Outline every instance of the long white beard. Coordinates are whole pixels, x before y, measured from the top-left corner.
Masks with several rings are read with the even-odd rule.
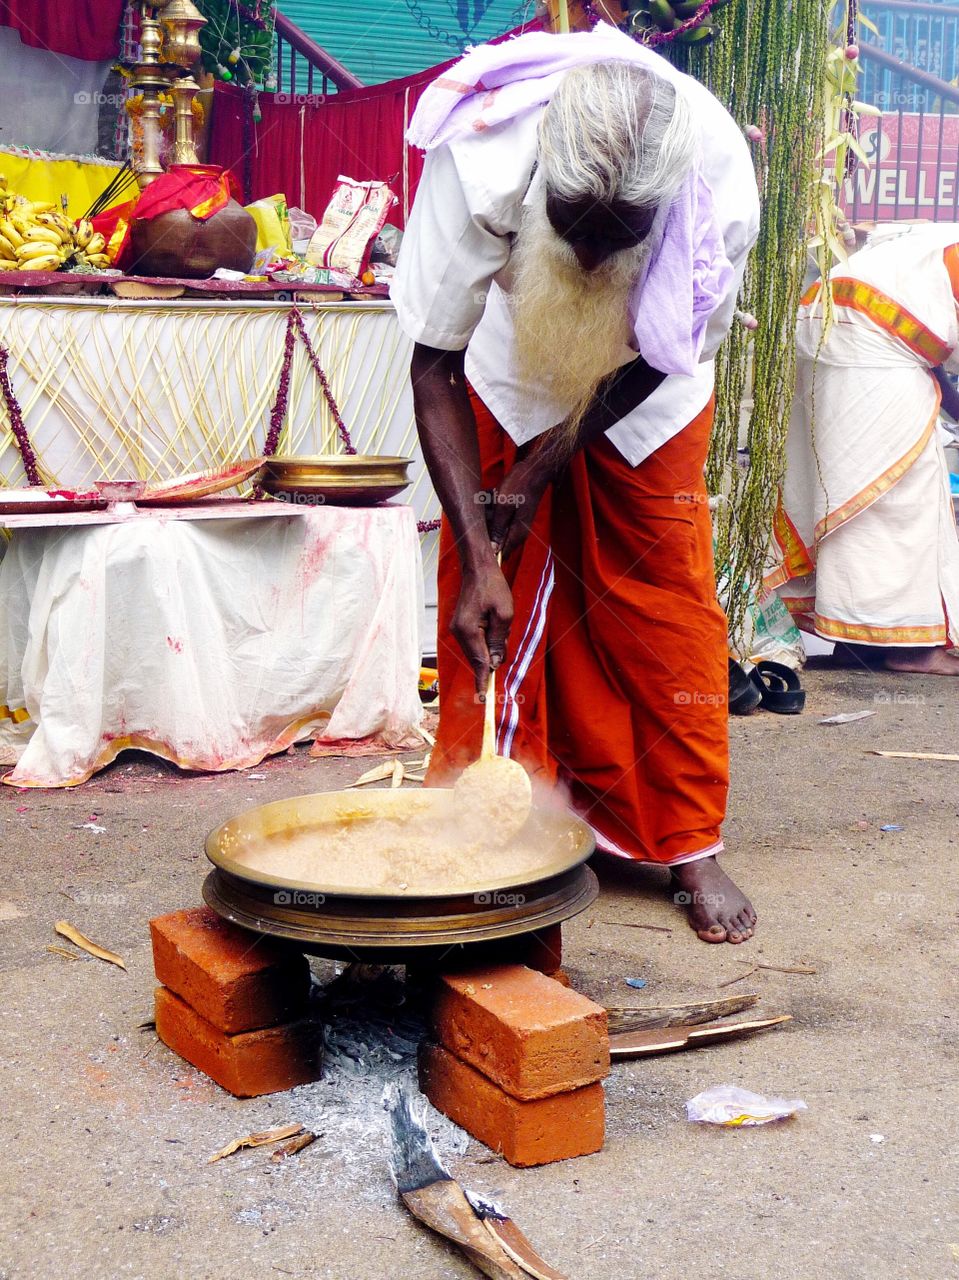
[[[534,389],[539,386],[560,405],[570,406],[563,424],[562,437],[573,438],[585,413],[605,379],[622,363],[629,332],[628,305],[630,294],[645,265],[650,251],[647,241],[617,253],[591,273],[581,267],[571,247],[551,228],[542,199],[526,207],[513,251],[511,305],[514,326],[516,366],[521,382]]]

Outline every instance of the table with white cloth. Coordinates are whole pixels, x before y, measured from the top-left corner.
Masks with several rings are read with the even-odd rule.
[[[159,480],[257,455],[262,449],[278,389],[290,302],[196,298],[161,300],[13,295],[0,298],[0,345],[8,350],[11,381],[45,480],[80,489],[101,478]],[[403,495],[421,521],[438,515],[438,503],[419,451],[413,416],[409,371],[412,342],[401,332],[389,300],[299,302],[304,325],[358,451],[413,457],[412,486]],[[302,343],[296,341],[290,374],[288,412],[278,451],[300,455],[343,451],[337,426]],[[423,631],[425,648],[432,649],[435,632],[435,575],[437,535],[429,532],[421,538],[425,579]],[[25,475],[7,419],[0,403],[0,484],[23,485]]]
[[[187,768],[205,770],[244,768],[305,738],[360,739],[374,735],[396,745],[414,741],[421,713],[417,686],[422,579],[415,510],[401,503],[363,508],[259,504],[255,519],[248,505],[230,501],[215,518],[191,518],[189,510],[142,510],[108,524],[92,520],[14,529],[0,569],[0,748],[6,763],[19,762],[3,780],[17,786],[69,786],[82,782],[127,747],[143,748]]]

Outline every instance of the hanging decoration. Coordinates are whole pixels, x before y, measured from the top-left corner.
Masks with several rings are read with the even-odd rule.
[[[272,6],[260,3],[242,3],[238,0],[195,0],[207,22],[200,35],[202,68],[221,81],[256,88],[264,88],[271,73],[274,36],[274,12]]]
[[[696,44],[673,42],[662,50],[677,67],[701,79],[731,111],[751,145],[762,206],[759,240],[749,260],[740,301],[742,316],[723,345],[716,366],[717,412],[707,473],[709,491],[726,497],[717,510],[716,558],[733,638],[739,633],[747,612],[752,585],[762,580],[774,508],[785,465],[785,441],[795,380],[795,324],[808,258],[808,228],[821,193],[826,121],[825,78],[829,52],[829,6],[822,0],[733,0],[717,38]],[[745,445],[747,465],[738,466],[740,444]]]
[[[677,0],[674,4],[667,0],[625,0],[624,8],[626,16],[625,31],[651,48],[676,41],[686,45],[703,44],[713,39],[719,31],[713,16],[733,0]]]
[[[8,367],[9,355],[8,349],[0,345],[0,393],[8,416],[10,428],[18,448],[29,485],[40,486],[42,481],[37,458],[32,446],[23,420],[21,407],[17,399],[10,380]]]
[[[859,0],[833,0],[831,43],[825,65],[823,163],[821,179],[814,192],[811,220],[814,234],[809,247],[815,254],[821,277],[825,278],[836,261],[845,262],[849,248],[854,248],[855,238],[845,222],[838,203],[843,183],[852,177],[858,164],[868,165],[869,160],[859,141],[859,125],[862,117],[882,115],[877,107],[856,100],[855,93],[861,70],[858,37],[860,26],[878,34],[876,26],[859,11]],[[823,296],[824,338],[833,323],[832,295],[827,290]]]
[[[284,351],[277,394],[271,411],[269,427],[262,452],[263,456],[272,457],[277,450],[288,407],[291,370],[296,338],[300,338],[312,368],[317,378],[346,454],[355,455],[357,451],[329,384],[305,325],[302,313],[294,304],[289,310],[284,340]]]

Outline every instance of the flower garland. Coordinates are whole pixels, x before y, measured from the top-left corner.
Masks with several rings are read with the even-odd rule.
[[[9,352],[6,347],[0,346],[0,391],[9,417],[10,427],[20,453],[27,479],[31,486],[40,486],[42,482],[36,455],[33,449],[23,420],[21,408],[12,387],[8,369]]]
[[[292,305],[288,315],[278,389],[270,415],[270,424],[262,452],[264,456],[272,456],[276,453],[289,402],[290,377],[296,336],[300,337],[308,358],[316,376],[344,447],[344,452],[350,456],[357,453],[349,431],[342,416],[305,325],[304,318],[298,306]],[[417,529],[420,534],[430,533],[440,528],[441,520],[418,520]],[[264,497],[263,491],[257,486],[255,493],[257,497]]]
[[[332,392],[326,375],[319,362],[315,349],[307,332],[302,314],[297,306],[292,305],[289,312],[284,342],[284,351],[277,394],[271,412],[269,429],[264,443],[263,456],[273,456],[276,452],[288,406],[291,368],[296,336],[300,337],[311,365],[316,375],[343,444],[345,453],[354,456],[357,452]]]

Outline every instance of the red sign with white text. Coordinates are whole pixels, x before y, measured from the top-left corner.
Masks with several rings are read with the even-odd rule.
[[[851,221],[871,221],[884,222],[901,219],[925,219],[937,221],[959,221],[959,116],[910,113],[891,113],[878,117],[863,117],[860,126],[860,142],[870,161],[868,166],[860,162],[854,175],[845,181],[842,204]]]

